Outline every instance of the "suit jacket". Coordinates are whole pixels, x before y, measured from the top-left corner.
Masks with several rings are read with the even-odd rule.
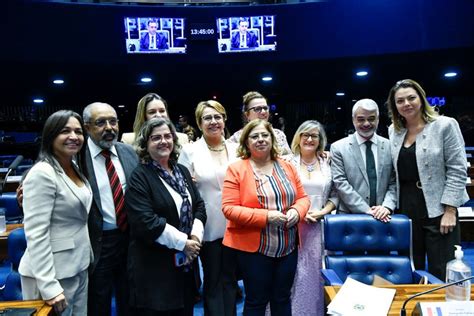
[[[183,289],[197,285],[187,283],[182,269],[174,266],[174,256],[177,251],[155,242],[165,229],[166,224],[179,228],[179,212],[171,195],[163,183],[154,167],[146,164],[139,164],[132,174],[130,180],[130,185],[125,195],[125,201],[129,211],[128,215],[131,231],[128,263],[129,267],[130,301],[131,306],[153,309],[159,311],[183,308]],[[178,164],[179,168],[183,171],[192,202],[193,217],[199,219],[205,226],[206,220],[206,213],[204,203],[194,183],[188,170],[183,166]],[[197,261],[195,259],[193,272],[198,273]]]
[[[267,224],[267,209],[262,209],[257,196],[254,173],[249,158],[235,162],[228,167],[224,183],[222,201],[222,210],[225,216],[228,220],[226,230],[224,237],[223,244],[229,247],[248,252],[256,252],[259,246],[261,237],[261,233]],[[295,208],[298,211],[301,222],[303,220],[310,206],[310,202],[305,192],[296,169],[290,162],[284,161],[278,158],[279,163],[288,177],[296,193],[296,198],[291,208]]]
[[[156,49],[167,49],[169,48],[168,44],[168,40],[165,35],[161,32],[157,32],[155,36],[156,36]],[[140,39],[140,49],[143,50],[149,50],[150,39],[150,35],[147,31],[144,36]]]
[[[259,45],[257,36],[252,32],[247,31],[246,37],[247,47],[247,48],[251,48],[258,47]],[[240,40],[241,36],[240,32],[235,32],[232,37],[231,40],[231,47],[235,49],[241,48],[240,47]]]
[[[366,168],[355,134],[352,134],[332,144],[330,151],[332,160],[331,167],[333,181],[334,185],[338,192],[339,200],[339,204],[338,213],[366,213],[370,209],[369,202],[370,188]],[[393,170],[389,140],[376,134],[377,140],[377,196],[376,203],[394,211],[396,204],[396,192],[395,175]]]
[[[93,272],[100,257],[102,243],[101,242],[103,229],[102,231],[103,221],[101,199],[101,195],[99,191],[95,174],[91,154],[87,145],[86,152],[86,166],[89,180],[93,194],[93,201],[89,216],[88,224],[89,226],[89,232],[92,248],[94,252],[94,260],[90,267],[90,272]],[[138,164],[138,158],[132,147],[128,145],[120,143],[116,143],[115,146],[117,154],[123,169],[128,183],[132,172]]]
[[[24,220],[24,225],[27,242],[27,248],[20,262],[19,271],[22,276],[34,278],[42,298],[46,301],[64,292],[59,280],[72,277],[87,269],[93,257],[87,226],[87,220],[92,198],[90,186],[86,179],[82,178],[89,193],[86,199],[83,195],[78,194],[79,188],[66,174],[58,162],[54,160],[53,164],[43,161],[34,165],[24,180],[24,196],[23,200]]]
[[[466,189],[465,182],[467,175],[467,165],[464,141],[460,130],[459,125],[455,119],[443,116],[439,116],[435,121],[426,124],[422,132],[419,133],[416,138],[416,158],[419,175],[424,197],[427,205],[428,215],[431,218],[444,214],[444,209],[443,204],[458,207],[468,201],[469,199]],[[392,124],[389,129],[389,133],[393,162],[397,178],[397,191],[399,195],[398,167],[398,158],[401,147],[404,142],[407,130],[403,129],[399,132],[395,131]]]
[[[204,233],[203,241],[213,241],[220,238],[223,238],[226,225],[226,220],[222,212],[222,189],[227,166],[223,167],[216,167],[212,162],[212,156],[205,140],[202,138],[197,141],[184,147],[179,157],[178,162],[186,166],[194,178],[197,187],[205,203],[207,217],[207,221]],[[226,143],[229,161],[231,163],[237,160],[237,144],[231,143]]]

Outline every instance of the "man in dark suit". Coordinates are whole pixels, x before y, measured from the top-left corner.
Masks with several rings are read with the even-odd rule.
[[[155,20],[149,20],[147,23],[147,28],[148,32],[143,35],[140,40],[140,49],[143,50],[168,49],[169,48],[168,44],[168,40],[163,32],[158,32],[158,22]]]
[[[239,31],[234,33],[231,39],[231,45],[232,49],[237,49],[254,48],[259,46],[257,35],[252,32],[248,32],[248,21],[242,18],[239,22]]]
[[[338,192],[339,200],[338,213],[367,213],[380,220],[386,222],[390,221],[390,215],[396,206],[396,193],[395,178],[390,151],[390,145],[387,139],[376,134],[379,120],[379,110],[376,102],[370,99],[362,99],[355,103],[352,110],[352,118],[356,132],[332,144],[331,149],[331,170],[334,185]]]
[[[128,304],[129,296],[127,277],[127,266],[128,232],[126,218],[122,217],[128,211],[122,208],[119,214],[117,204],[117,187],[111,187],[110,173],[111,165],[107,165],[107,152],[113,165],[113,173],[118,176],[122,190],[121,195],[125,194],[129,177],[138,163],[137,155],[131,146],[117,142],[119,130],[117,115],[113,107],[105,103],[96,102],[89,105],[83,110],[83,117],[88,136],[86,151],[86,162],[88,177],[93,193],[93,201],[89,216],[89,232],[95,260],[91,265],[89,271],[88,315],[111,315],[111,306],[112,292],[115,290],[118,315],[130,315]]]

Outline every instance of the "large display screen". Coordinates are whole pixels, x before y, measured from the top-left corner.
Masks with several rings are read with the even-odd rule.
[[[124,17],[126,50],[130,54],[138,54],[172,53],[181,54],[186,53],[185,18],[144,17]]]
[[[275,31],[275,15],[263,15],[261,16],[229,17],[217,18],[217,43],[219,53],[247,52],[276,51],[277,37]]]

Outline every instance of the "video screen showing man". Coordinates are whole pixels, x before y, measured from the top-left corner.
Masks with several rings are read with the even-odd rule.
[[[248,31],[249,23],[246,19],[240,19],[238,27],[240,31],[233,33],[231,40],[231,49],[239,49],[254,48],[259,46],[258,39],[257,35],[252,32]]]
[[[157,20],[148,20],[147,25],[147,31],[142,34],[140,41],[140,50],[152,50],[167,49],[169,48],[168,43],[168,39],[164,32],[158,32],[159,24]]]

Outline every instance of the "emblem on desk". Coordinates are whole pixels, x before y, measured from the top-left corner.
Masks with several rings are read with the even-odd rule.
[[[365,308],[366,307],[362,304],[356,304],[353,306],[353,310],[358,311],[363,311]]]

